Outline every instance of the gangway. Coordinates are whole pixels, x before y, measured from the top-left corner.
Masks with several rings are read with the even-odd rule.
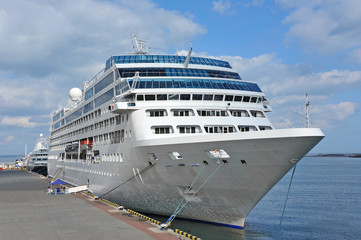
[[[71,187],[72,188],[67,188],[65,193],[67,194],[74,193],[75,193],[88,190],[88,186],[86,185],[81,185],[83,186]]]

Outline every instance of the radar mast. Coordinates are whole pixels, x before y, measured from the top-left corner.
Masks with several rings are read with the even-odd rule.
[[[145,41],[141,39],[135,34],[134,35],[132,38],[132,41],[133,47],[135,54],[147,54],[147,52],[145,44],[146,41]],[[150,49],[149,47],[148,50]]]

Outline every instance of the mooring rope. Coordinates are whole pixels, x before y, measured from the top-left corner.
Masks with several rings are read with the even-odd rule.
[[[293,170],[290,181],[288,188],[288,189],[285,201],[283,208],[283,209],[280,221],[277,232],[275,240],[278,240],[281,227],[283,218],[284,216],[286,206],[288,199],[291,186],[295,172],[296,168],[296,164],[293,168]]]
[[[136,174],[122,183],[115,187],[105,193],[101,195],[101,197],[106,196],[104,195],[108,194],[118,188],[122,186],[126,183],[133,179],[142,173],[149,169],[157,164],[158,163],[153,163],[155,164],[150,164],[145,168],[140,171]]]
[[[165,223],[160,226],[162,226],[161,229],[166,229],[172,222],[178,214],[187,204],[192,198],[214,175],[224,164],[223,161],[208,177],[201,185],[186,201],[180,208],[180,206],[184,199],[184,197],[182,200],[175,211],[173,213],[170,217]],[[195,181],[194,180],[192,184],[194,184]],[[198,176],[197,177],[198,179]]]

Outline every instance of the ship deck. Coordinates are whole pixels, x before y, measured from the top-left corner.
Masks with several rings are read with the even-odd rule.
[[[10,170],[6,171],[0,171],[0,201],[1,205],[0,210],[0,239],[6,240],[27,238],[27,240],[52,239],[142,239],[146,240],[155,239],[179,239],[179,235],[170,230],[164,231],[160,231],[159,226],[154,225],[149,222],[141,221],[136,217],[130,215],[125,211],[120,211],[115,207],[101,201],[97,201],[83,194],[66,195],[62,194],[58,195],[47,195],[46,191],[48,186],[48,181],[36,174],[32,174],[21,171]]]

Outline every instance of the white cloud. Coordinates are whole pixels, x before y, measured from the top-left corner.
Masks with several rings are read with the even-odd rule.
[[[31,117],[27,116],[12,117],[8,116],[3,116],[0,123],[2,125],[11,126],[28,128],[32,128],[37,126],[41,124],[33,122],[30,122]]]
[[[7,137],[5,141],[8,142],[10,142],[14,140],[15,138],[15,136],[11,135]]]
[[[48,114],[59,106],[66,104],[68,91],[73,87],[81,87],[82,83],[90,79],[105,66],[105,61],[110,55],[124,54],[132,50],[131,37],[136,32],[146,41],[148,46],[153,48],[152,52],[165,52],[172,47],[187,45],[194,37],[205,33],[206,29],[187,17],[176,11],[169,11],[158,7],[149,0],[129,1],[125,0],[113,1],[89,0],[72,1],[12,0],[1,1],[0,16],[0,116],[8,116],[1,119],[1,124],[8,126],[37,127],[44,125],[42,116]]]
[[[166,50],[171,46],[186,44],[196,36],[205,33],[205,29],[176,11],[169,11],[159,8],[149,0],[129,1],[117,1],[113,2],[94,0],[68,1],[52,1],[20,0],[16,1],[6,0],[2,4],[0,16],[0,70],[10,71],[14,74],[26,74],[32,76],[43,77],[55,72],[67,73],[71,69],[105,61],[110,54],[110,43],[112,39],[112,54],[129,52],[131,44],[130,38],[135,31],[146,40],[151,48]]]
[[[245,58],[238,56],[223,56],[215,58],[227,60],[237,72],[239,72],[243,80],[257,83],[270,101],[272,107],[275,111],[269,115],[276,128],[291,127],[301,127],[305,126],[305,111],[304,106],[306,93],[310,93],[311,109],[311,125],[321,127],[334,127],[337,123],[346,119],[353,115],[360,107],[356,102],[350,102],[330,103],[335,95],[361,87],[361,71],[341,70],[334,69],[326,72],[315,72],[311,67],[304,64],[288,65],[284,64],[277,58],[275,54],[264,54],[259,56],[251,58]]]
[[[325,72],[314,72],[312,68],[304,64],[288,65],[283,64],[280,60],[276,58],[274,54],[264,54],[259,56],[251,58],[244,58],[237,56],[223,56],[219,58],[228,60],[234,68],[240,73],[242,78],[247,81],[254,81],[258,83],[265,93],[271,96],[278,97],[286,95],[304,95],[305,93],[312,92],[323,96],[327,95],[329,96],[334,93],[361,86],[361,71],[339,70],[335,69]]]
[[[231,13],[231,2],[228,0],[220,0],[218,1],[213,1],[212,4],[213,6],[213,10],[223,15],[225,15],[227,13]]]
[[[337,53],[342,51],[361,46],[361,28],[359,27],[361,20],[361,6],[358,1],[325,0],[311,1],[302,1],[281,0],[277,1],[280,6],[291,10],[291,13],[282,22],[291,26],[290,27],[287,37],[287,41],[299,40],[299,41],[305,50],[311,52],[316,51],[320,53],[329,54]]]
[[[361,109],[361,107],[360,103],[352,102],[340,102],[342,103],[334,104],[329,104],[321,106],[317,106],[312,108],[312,114],[314,115],[313,120],[315,125],[321,126],[324,128],[331,128],[338,124],[336,123],[346,119],[354,114]]]

